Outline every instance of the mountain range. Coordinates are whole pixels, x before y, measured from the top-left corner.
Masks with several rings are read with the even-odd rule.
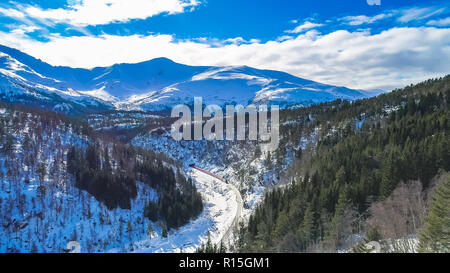
[[[282,107],[305,106],[338,99],[353,100],[372,96],[378,93],[333,86],[299,78],[284,72],[257,69],[246,66],[190,66],[174,62],[166,58],[159,58],[135,64],[118,64],[108,67],[99,67],[87,69],[53,66],[15,49],[0,45],[0,100],[35,105],[56,111],[74,114],[118,110],[164,111],[178,104],[192,104],[194,97],[202,97],[205,104],[216,104],[220,106],[227,104],[276,104]]]

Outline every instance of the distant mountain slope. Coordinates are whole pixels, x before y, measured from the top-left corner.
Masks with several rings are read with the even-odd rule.
[[[353,100],[368,97],[374,93],[327,85],[299,78],[283,72],[255,69],[247,66],[231,67],[222,67],[190,66],[176,63],[166,58],[159,58],[135,64],[118,64],[108,67],[85,69],[52,66],[12,48],[0,46],[0,98],[12,101],[18,97],[24,102],[30,100],[42,103],[59,111],[69,112],[80,107],[92,111],[96,108],[100,111],[105,109],[146,110],[166,110],[180,103],[191,104],[194,96],[203,97],[204,103],[222,105],[232,103],[247,105],[253,103],[279,104],[283,107],[298,105],[306,106],[338,99]]]

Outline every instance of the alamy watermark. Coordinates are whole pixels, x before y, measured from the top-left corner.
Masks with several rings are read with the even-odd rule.
[[[173,108],[170,116],[174,118],[179,118],[171,127],[172,138],[177,141],[186,140],[223,140],[225,139],[230,141],[239,140],[247,140],[260,141],[268,144],[265,144],[269,151],[274,151],[278,148],[279,142],[279,106],[273,104],[270,108],[270,118],[268,117],[269,109],[268,105],[249,105],[245,107],[241,105],[225,105],[225,115],[224,114],[223,108],[217,105],[208,105],[203,108],[202,97],[194,97],[194,111],[193,116],[190,107],[186,105],[178,105]],[[204,118],[209,119],[204,123]],[[224,130],[224,121],[225,123],[225,133]]]
[[[66,250],[69,253],[81,253],[81,246],[79,242],[77,241],[71,241],[67,243]]]
[[[372,6],[375,5],[380,6],[381,4],[381,0],[366,0],[368,5]]]

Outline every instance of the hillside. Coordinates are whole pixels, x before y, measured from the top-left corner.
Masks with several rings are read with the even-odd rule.
[[[136,250],[136,242],[153,238],[166,238],[171,231],[187,224],[202,213],[203,207],[201,198],[192,180],[186,179],[179,166],[164,156],[145,150],[128,146],[107,137],[97,134],[85,123],[60,114],[5,104],[0,104],[0,252],[64,252],[69,241],[77,241],[84,252],[102,252],[111,251],[126,252]]]
[[[301,109],[284,111],[281,118],[284,122],[280,130],[285,147],[296,147],[296,158],[284,176],[286,186],[276,188],[266,193],[263,201],[250,217],[247,227],[242,228],[237,243],[241,251],[264,252],[341,251],[365,240],[376,240],[389,245],[388,251],[418,251],[411,243],[404,243],[411,239],[417,241],[425,221],[427,194],[437,184],[444,183],[448,176],[450,157],[450,116],[449,112],[450,92],[450,76],[441,79],[431,80],[374,98],[353,102],[337,101]],[[316,135],[315,140],[302,145],[304,135]]]

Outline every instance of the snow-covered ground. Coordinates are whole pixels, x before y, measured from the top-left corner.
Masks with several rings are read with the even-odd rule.
[[[165,252],[194,252],[202,243],[206,243],[209,235],[212,243],[219,244],[222,239],[234,225],[236,216],[240,213],[242,206],[239,202],[238,192],[232,189],[229,185],[222,181],[198,170],[193,169],[189,174],[194,180],[199,191],[202,195],[204,203],[204,211],[197,219],[177,230],[173,230],[169,233],[168,238],[163,238],[159,236],[147,239],[134,243],[135,252]]]
[[[0,232],[0,253],[11,252],[28,252],[32,251],[41,252],[62,252],[70,241],[77,241],[81,247],[81,252],[102,252],[109,249],[114,249],[118,252],[127,252],[135,249],[131,242],[149,237],[146,233],[148,225],[154,225],[155,233],[161,234],[160,230],[156,224],[149,221],[142,213],[146,204],[147,200],[154,200],[158,197],[155,191],[143,183],[137,183],[138,189],[138,197],[132,201],[131,210],[117,208],[112,210],[108,209],[85,191],[81,191],[72,186],[68,187],[53,185],[48,182],[42,183],[48,190],[43,198],[39,193],[39,182],[33,177],[28,183],[15,184],[11,181],[6,179],[1,182],[0,199],[3,200],[0,210],[2,210]],[[127,230],[127,223],[131,224],[133,230]],[[14,206],[12,200],[18,200]],[[15,232],[10,232],[11,227]]]

